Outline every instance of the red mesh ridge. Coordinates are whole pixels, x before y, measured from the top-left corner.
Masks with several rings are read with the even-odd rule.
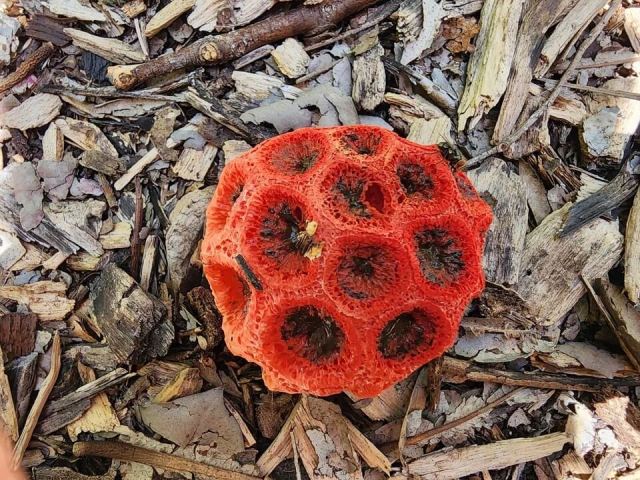
[[[454,343],[463,309],[484,287],[481,259],[484,235],[492,220],[491,210],[462,172],[452,172],[437,147],[413,144],[379,127],[352,126],[300,130],[273,138],[233,160],[225,168],[208,210],[202,255],[205,271],[222,315],[225,338],[230,351],[262,366],[265,384],[273,390],[327,395],[346,390],[362,397],[375,395],[441,354]]]

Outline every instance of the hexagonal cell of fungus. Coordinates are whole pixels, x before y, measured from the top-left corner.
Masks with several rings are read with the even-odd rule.
[[[375,126],[353,126],[299,130],[273,138],[227,164],[208,210],[202,257],[206,274],[224,320],[223,326],[229,350],[261,365],[266,385],[273,390],[325,395],[348,391],[360,397],[373,396],[406,376],[426,362],[443,354],[453,344],[464,307],[484,288],[481,260],[484,235],[492,220],[491,210],[462,172],[453,172],[437,147],[416,145]]]

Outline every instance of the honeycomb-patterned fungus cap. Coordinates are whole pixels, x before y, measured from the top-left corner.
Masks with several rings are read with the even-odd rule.
[[[492,213],[463,173],[453,173],[437,147],[417,145],[379,127],[352,126],[302,129],[270,139],[231,161],[225,168],[207,212],[202,258],[223,322],[226,344],[232,353],[262,366],[265,384],[272,390],[323,395],[347,391],[361,397],[372,397],[441,354],[453,344],[464,308],[484,287],[481,259],[484,235],[492,220]]]

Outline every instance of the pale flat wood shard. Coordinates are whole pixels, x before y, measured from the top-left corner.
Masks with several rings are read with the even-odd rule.
[[[84,5],[77,0],[48,0],[48,7],[51,13],[65,17],[73,18],[84,21],[93,22],[104,22],[108,20],[105,15],[92,7]]]
[[[59,161],[63,159],[64,153],[64,136],[58,126],[52,122],[49,125],[43,137],[42,143],[43,155],[43,160],[52,160]]]
[[[469,177],[480,194],[484,194],[491,203],[494,217],[493,222],[486,235],[483,263],[486,279],[494,283],[514,285],[518,282],[522,252],[524,248],[528,222],[528,215],[526,185],[521,177],[511,169],[505,161],[495,158],[487,161],[479,168],[468,173]]]
[[[537,228],[527,235],[524,250],[521,261],[519,281],[515,289],[520,294],[543,325],[553,325],[565,315],[586,292],[581,275],[588,279],[597,278],[606,274],[621,258],[623,238],[618,229],[617,223],[599,219],[595,220],[572,234],[562,237],[558,235],[571,204],[567,205],[549,215]]]
[[[545,76],[550,68],[559,56],[566,48],[574,37],[583,31],[600,10],[602,10],[609,2],[609,0],[579,0],[570,11],[558,24],[551,35],[546,41],[543,48],[537,65],[534,72],[535,76],[539,78]]]
[[[140,63],[145,61],[146,57],[142,50],[117,39],[106,38],[90,34],[83,31],[71,28],[65,28],[63,32],[72,39],[74,45],[84,50],[91,52],[104,58],[115,64],[121,64]]]
[[[414,121],[411,125],[407,139],[414,142],[425,145],[442,144],[447,144],[454,145],[455,143],[451,136],[452,123],[448,116],[444,116],[428,120],[420,118]]]
[[[458,130],[463,131],[468,123],[469,130],[473,128],[482,117],[497,104],[507,88],[507,82],[515,50],[518,27],[524,0],[486,0],[483,6],[480,19],[480,30],[476,43],[476,47],[468,63],[465,89],[458,108]]]
[[[179,177],[185,179],[199,182],[203,181],[207,173],[211,167],[215,159],[218,149],[212,145],[208,144],[201,151],[189,148],[184,148],[177,162],[172,168],[173,172]]]
[[[60,129],[65,137],[71,142],[83,150],[99,150],[105,154],[114,157],[118,157],[118,153],[116,149],[98,127],[89,122],[74,119],[67,117],[63,117],[56,120],[55,123]]]
[[[271,52],[272,57],[281,73],[290,78],[297,78],[305,74],[309,65],[310,59],[303,46],[299,41],[293,38],[288,38]]]
[[[624,263],[625,271],[625,290],[628,297],[632,303],[637,304],[640,302],[640,192],[636,192],[632,207],[629,213],[626,227]]]
[[[47,124],[53,120],[60,112],[62,106],[62,102],[58,96],[46,93],[41,93],[28,98],[18,106],[0,116],[0,124],[4,124],[7,128],[13,128],[21,130],[26,130],[39,127]]]
[[[171,224],[166,234],[166,251],[169,274],[172,287],[174,291],[178,291],[189,267],[190,258],[200,239],[203,227],[206,208],[213,193],[213,186],[204,189],[191,192],[183,196],[177,203],[169,218]]]
[[[253,101],[261,101],[266,99],[274,93],[279,91],[286,83],[281,79],[263,74],[247,72],[237,70],[232,73],[232,80],[234,81],[237,92],[242,95]]]
[[[209,32],[226,28],[246,25],[264,13],[278,3],[278,0],[197,0],[193,10],[187,19],[188,24],[202,31]]]
[[[551,211],[551,207],[549,203],[545,187],[542,181],[531,166],[525,162],[520,162],[519,167],[519,171],[520,175],[523,179],[526,188],[527,200],[529,207],[537,224],[541,223]]]
[[[18,19],[6,15],[2,12],[0,12],[0,65],[7,65],[11,62],[12,56],[18,46],[16,35],[21,25]]]
[[[352,97],[356,105],[365,111],[371,112],[381,104],[384,100],[384,95],[386,88],[386,76],[384,65],[381,60],[381,56],[384,55],[384,49],[377,41],[374,46],[356,57],[353,63],[352,72],[353,83],[352,90]]]
[[[192,8],[196,4],[196,0],[173,0],[154,15],[148,23],[144,32],[145,36],[150,37],[154,36],[162,30],[167,27],[183,14]]]
[[[104,250],[111,250],[125,248],[129,248],[131,245],[131,237],[133,228],[131,224],[127,222],[118,222],[110,232],[100,236],[98,239]]]
[[[25,255],[26,251],[25,247],[21,243],[16,235],[2,230],[0,230],[0,269],[9,270]]]
[[[174,337],[174,327],[170,320],[166,318],[166,307],[162,302],[143,291],[131,277],[112,263],[107,266],[94,286],[90,296],[96,321],[103,333],[106,341],[113,353],[120,362],[138,363],[153,358],[166,355]]]
[[[482,470],[496,470],[548,456],[561,450],[572,439],[565,433],[559,432],[532,438],[521,438],[505,440],[482,446],[475,445],[450,451],[437,452],[429,454],[408,464],[408,472],[413,475],[438,480],[458,479]]]

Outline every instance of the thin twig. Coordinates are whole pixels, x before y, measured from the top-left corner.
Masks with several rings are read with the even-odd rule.
[[[580,45],[575,54],[571,62],[550,94],[540,107],[511,134],[498,145],[477,156],[470,159],[462,166],[463,170],[468,170],[479,165],[486,159],[505,150],[511,144],[518,140],[525,132],[531,128],[548,109],[559,96],[562,84],[565,83],[581,60],[587,50],[595,40],[613,15],[621,5],[622,0],[613,0],[609,7],[609,10],[603,15],[587,37]],[[577,37],[569,46],[572,46],[577,41]]]
[[[33,404],[28,416],[24,427],[14,448],[12,460],[12,469],[15,470],[19,468],[36,426],[50,394],[54,387],[60,371],[61,365],[61,341],[57,331],[53,338],[51,349],[51,362],[50,369]]]
[[[155,451],[118,441],[92,441],[88,442],[78,442],[73,445],[73,455],[77,457],[92,456],[135,462],[175,472],[188,472],[193,474],[206,476],[222,480],[261,480],[259,477],[212,466],[174,455]]]
[[[38,67],[38,65],[48,58],[54,53],[56,49],[52,43],[47,42],[41,46],[27,57],[17,68],[14,72],[10,74],[5,78],[0,81],[0,93],[1,93],[13,87],[21,82]]]
[[[143,198],[141,181],[138,175],[135,179],[135,201],[134,226],[131,241],[131,273],[132,277],[138,279],[142,248],[142,244],[140,238],[140,234],[144,218],[143,217]]]

